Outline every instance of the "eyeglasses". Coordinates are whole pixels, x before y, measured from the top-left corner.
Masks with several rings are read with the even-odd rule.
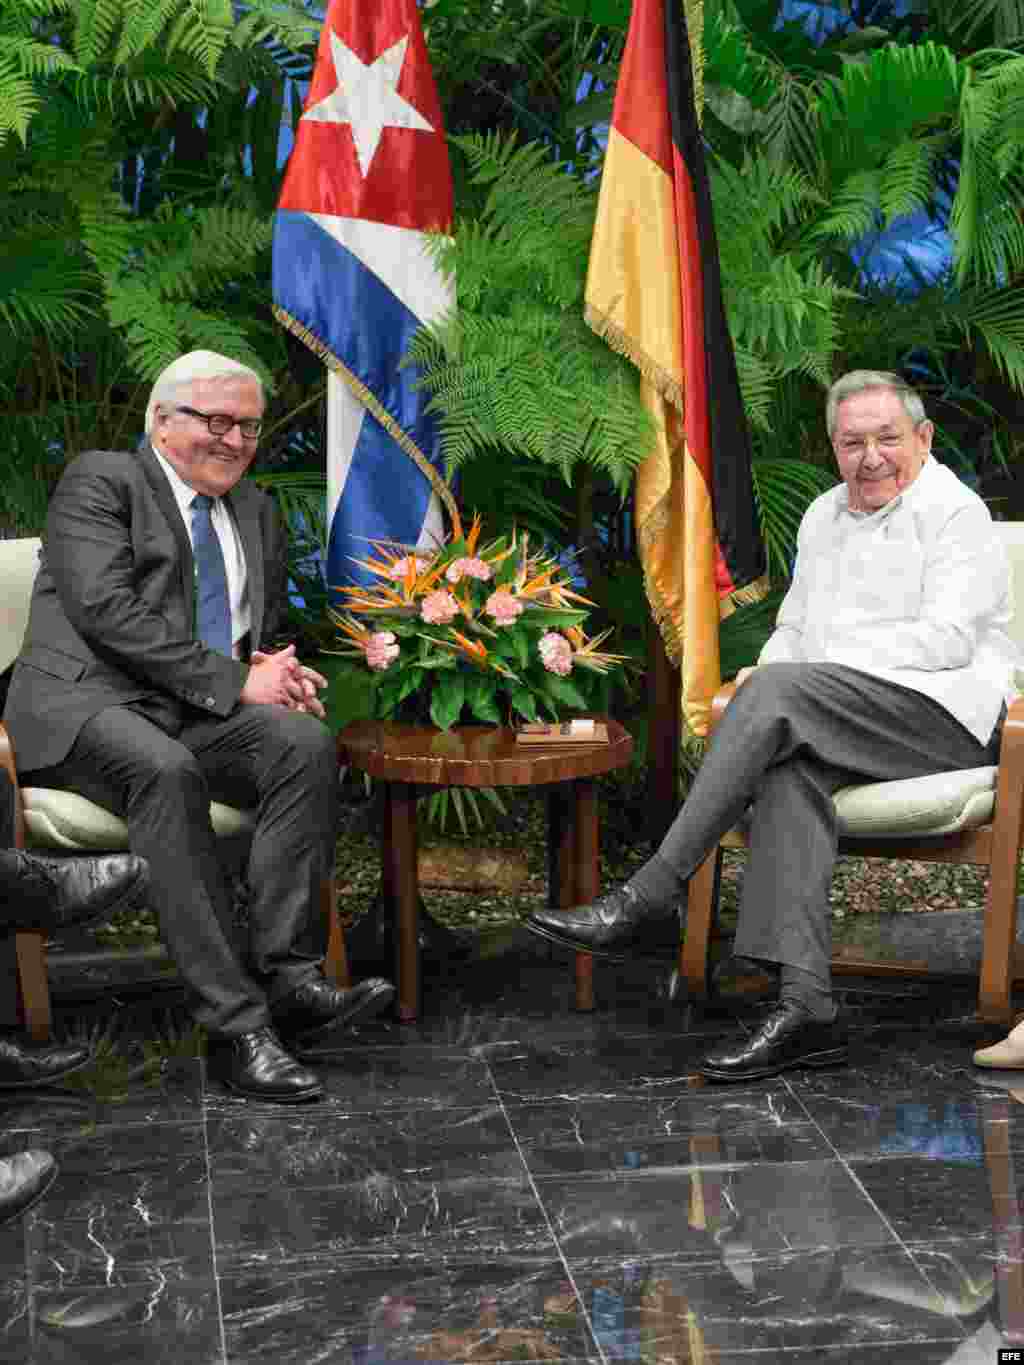
[[[221,437],[226,435],[237,425],[243,438],[249,440],[255,440],[259,438],[262,428],[262,419],[251,418],[235,419],[228,414],[218,413],[208,414],[184,405],[179,405],[176,410],[185,413],[205,422],[211,435]]]

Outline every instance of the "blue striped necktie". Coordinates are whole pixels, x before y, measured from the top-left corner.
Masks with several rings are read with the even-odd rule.
[[[226,569],[219,539],[212,523],[211,512],[214,499],[198,492],[191,503],[192,516],[193,550],[197,578],[196,611],[197,636],[209,647],[230,657],[232,653],[232,627]]]

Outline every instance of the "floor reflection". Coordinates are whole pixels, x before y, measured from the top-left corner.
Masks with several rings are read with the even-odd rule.
[[[20,1364],[385,1365],[389,1362],[636,1362],[641,1365],[753,1365],[822,1360],[835,1365],[994,1365],[999,1346],[1024,1346],[1024,1075],[975,1072],[970,1052],[993,1035],[974,1020],[971,988],[906,992],[855,984],[847,1001],[858,1040],[848,1068],[783,1077],[737,1089],[697,1084],[693,1060],[730,1019],[666,1003],[647,967],[607,969],[598,981],[599,1012],[573,1014],[571,974],[560,960],[521,955],[427,983],[424,1016],[413,1028],[376,1024],[321,1060],[327,1098],[296,1110],[243,1104],[208,1085],[200,1061],[177,1067],[172,1079],[102,1103],[60,1092],[0,1100],[0,1151],[43,1144],[61,1161],[61,1180],[23,1224],[0,1228],[0,1361]]]

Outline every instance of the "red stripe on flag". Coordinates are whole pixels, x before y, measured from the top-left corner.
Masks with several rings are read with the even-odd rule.
[[[672,175],[673,149],[669,113],[665,97],[665,40],[663,16],[659,4],[635,3],[618,79],[612,122],[613,127],[658,165],[668,175]]]

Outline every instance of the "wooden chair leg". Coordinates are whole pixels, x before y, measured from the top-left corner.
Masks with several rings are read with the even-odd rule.
[[[983,940],[978,1012],[985,1020],[1010,1025],[1013,1017],[1012,986],[1016,963],[1016,877],[1009,886],[1005,878],[998,878],[994,865],[991,873],[983,926]]]
[[[696,1000],[706,1000],[710,992],[709,952],[712,923],[715,907],[715,892],[721,849],[717,847],[698,868],[690,879],[688,887],[685,935],[680,947],[678,965],[679,976],[690,998]]]
[[[580,904],[590,904],[598,895],[600,875],[599,870],[598,822],[596,784],[591,780],[578,780],[573,783],[575,863],[575,894]],[[594,1009],[593,955],[578,952],[575,956],[575,1004],[577,1010],[588,1012]]]
[[[36,1041],[44,1042],[49,1039],[51,1031],[51,1018],[50,999],[46,967],[46,938],[44,932],[22,931],[16,934],[16,952],[23,1019],[26,1031]]]
[[[338,915],[335,876],[323,878],[321,885],[321,911],[327,927],[327,949],[325,961],[325,976],[339,986],[348,988],[352,983],[347,959],[344,936]]]
[[[1012,989],[1017,957],[1017,883],[1021,838],[1021,817],[1024,792],[1003,790],[1008,785],[1005,774],[1001,773],[997,801],[997,817],[994,822],[988,891],[983,922],[983,938],[979,996],[979,1013],[984,1019],[1008,1025],[1013,1022]]]

